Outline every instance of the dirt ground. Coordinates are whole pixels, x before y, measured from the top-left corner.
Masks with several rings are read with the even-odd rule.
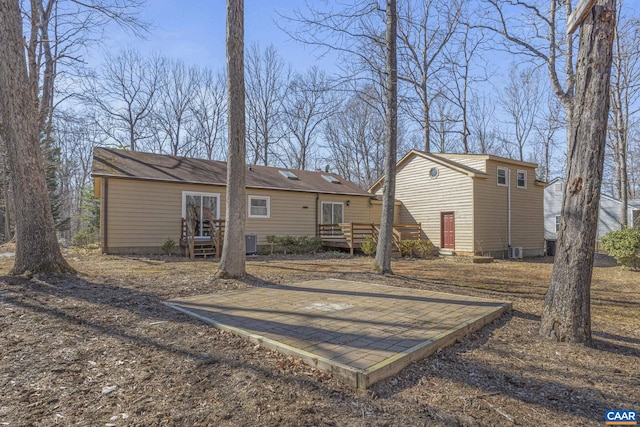
[[[14,261],[8,252],[0,255],[0,426],[248,426],[257,425],[334,426],[465,426],[524,425],[528,426],[603,425],[605,409],[640,409],[640,273],[625,271],[606,259],[597,258],[592,289],[593,348],[547,342],[538,336],[539,314],[552,267],[550,258],[475,264],[456,259],[400,260],[393,263],[394,277],[383,277],[372,273],[372,259],[324,253],[314,257],[254,257],[247,263],[249,277],[243,281],[213,279],[217,264],[209,260],[192,261],[178,257],[120,257],[79,250],[67,250],[65,256],[79,272],[76,276],[27,278],[6,276]],[[379,383],[363,393],[352,389],[294,359],[249,343],[162,305],[168,299],[273,283],[287,283],[331,277],[513,301],[514,311],[481,331]]]

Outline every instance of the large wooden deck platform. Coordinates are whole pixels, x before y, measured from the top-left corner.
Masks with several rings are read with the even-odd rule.
[[[381,380],[397,373],[410,363],[426,357],[486,325],[511,310],[511,303],[474,297],[336,279],[326,279],[298,283],[220,292],[168,301],[166,305],[195,317],[220,329],[228,331],[271,349],[300,358],[306,363],[330,374],[355,388],[364,389]]]

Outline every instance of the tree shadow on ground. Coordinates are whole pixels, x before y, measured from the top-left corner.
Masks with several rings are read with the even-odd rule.
[[[600,390],[586,386],[572,386],[563,369],[555,373],[545,368],[545,375],[554,379],[540,379],[535,372],[536,368],[531,367],[508,351],[506,353],[494,349],[488,350],[496,353],[504,365],[488,365],[473,358],[465,357],[465,354],[484,347],[496,331],[504,327],[516,317],[531,321],[539,320],[539,316],[514,311],[482,329],[469,338],[457,343],[430,357],[414,363],[405,368],[404,374],[400,374],[402,381],[396,381],[393,377],[385,380],[386,384],[373,384],[372,389],[380,398],[389,398],[406,390],[418,386],[427,378],[435,378],[448,382],[462,384],[476,391],[467,396],[470,400],[483,399],[489,396],[500,396],[504,399],[514,399],[529,405],[545,407],[550,410],[596,421],[600,420],[604,409],[612,405],[612,397],[607,398]],[[629,396],[613,405],[632,407],[638,403]],[[635,387],[633,378],[629,378],[616,385],[631,389]],[[518,369],[512,369],[508,361],[511,356],[519,364]],[[611,346],[614,350],[620,354],[621,346]],[[636,356],[638,351],[634,348],[634,353],[627,355]],[[589,377],[582,379],[589,383]],[[599,343],[598,349],[603,349]],[[511,414],[517,416],[521,414]]]

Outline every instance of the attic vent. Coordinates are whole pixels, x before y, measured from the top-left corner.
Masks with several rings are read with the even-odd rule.
[[[280,174],[291,180],[299,180],[299,179],[295,174],[290,171],[284,170],[279,170]]]
[[[341,182],[336,178],[332,176],[326,175],[322,175],[323,178],[328,181],[335,184],[341,184]]]

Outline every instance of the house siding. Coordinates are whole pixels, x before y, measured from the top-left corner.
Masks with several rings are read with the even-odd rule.
[[[602,238],[608,232],[621,229],[621,223],[620,225],[622,203],[620,201],[601,196],[600,205],[598,213],[598,225],[597,232],[598,240]]]
[[[556,230],[556,217],[561,214],[564,186],[564,182],[555,180],[551,182],[544,190],[544,233],[545,239],[552,240],[557,239]],[[556,191],[556,183],[561,183],[563,187]]]
[[[555,229],[555,217],[561,214],[562,207],[563,191],[555,192],[555,183],[562,183],[564,187],[564,180],[560,179],[556,179],[550,183],[544,191],[544,216],[545,238],[552,240],[557,239],[557,235]],[[597,237],[599,241],[606,233],[620,229],[621,205],[621,201],[617,200],[605,195],[601,195],[598,213]],[[628,226],[633,227],[633,206],[628,205]]]
[[[101,235],[103,250],[110,253],[149,253],[160,252],[161,245],[168,237],[178,242],[180,238],[180,219],[182,215],[182,192],[218,193],[220,197],[220,217],[225,218],[226,187],[220,186],[110,178],[102,182],[108,181],[108,190],[102,183],[101,206],[105,206],[105,196],[107,200],[107,210],[101,213],[101,230],[106,230],[106,234]],[[271,235],[316,236],[316,218],[320,218],[321,201],[345,202],[344,222],[368,222],[371,214],[370,197],[364,196],[319,194],[295,191],[253,189],[249,188],[244,196],[270,196],[270,218],[246,218],[245,229],[246,234],[257,234],[259,246],[267,244],[266,237]]]
[[[486,157],[465,157],[458,155],[453,155],[446,153],[437,153],[436,155],[453,161],[455,162],[469,167],[487,173],[486,166],[487,162]]]
[[[437,247],[441,247],[441,212],[455,212],[455,252],[473,252],[473,211],[472,178],[464,174],[450,169],[418,156],[414,156],[401,166],[397,171],[396,186],[396,198],[402,203],[399,215],[399,223],[421,223],[423,231],[428,239]],[[437,178],[429,178],[429,172],[432,167],[438,168],[439,174]],[[382,188],[377,189],[378,194],[382,194]]]
[[[489,179],[474,179],[475,233],[476,252],[490,253],[495,256],[505,254],[508,247],[509,239],[508,186],[497,186],[497,167],[509,169],[509,183],[511,190],[511,247],[522,247],[526,255],[542,255],[544,250],[544,238],[543,187],[536,185],[534,168],[510,164],[489,159],[486,168]],[[517,188],[517,170],[526,171],[526,188]]]

